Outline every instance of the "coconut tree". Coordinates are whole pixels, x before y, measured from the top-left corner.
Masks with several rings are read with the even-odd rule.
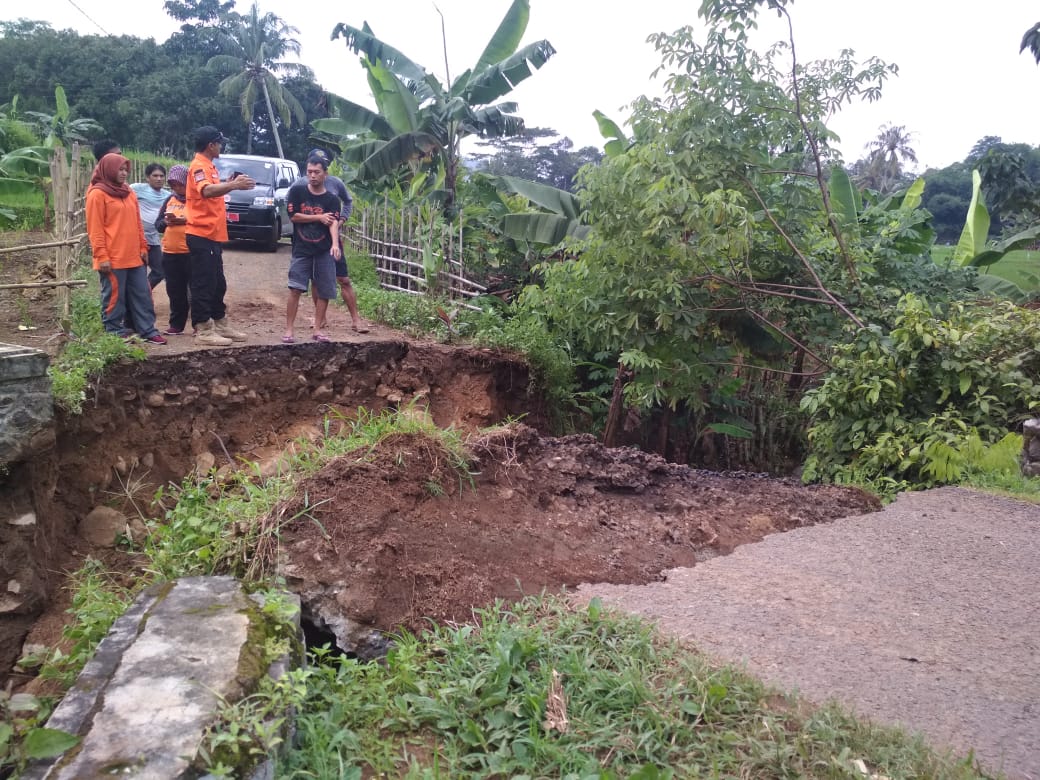
[[[911,147],[911,133],[907,132],[905,126],[886,125],[881,126],[878,136],[865,146],[869,153],[858,172],[857,183],[881,193],[889,193],[902,186],[904,175],[904,164],[908,162],[917,163],[916,151]]]
[[[1028,48],[1038,64],[1040,64],[1040,21],[1031,27],[1023,36],[1020,46],[1020,53]]]
[[[461,162],[461,140],[467,136],[496,137],[519,134],[525,126],[514,102],[497,102],[543,65],[556,51],[546,39],[520,47],[530,16],[529,0],[514,0],[474,66],[453,79],[445,56],[446,87],[437,77],[376,36],[367,23],[360,28],[340,23],[334,28],[333,39],[343,37],[349,49],[358,54],[365,69],[377,110],[373,111],[353,103],[339,100],[336,119],[318,120],[313,125],[322,139],[352,150],[351,154],[359,160],[357,177],[364,182],[390,177],[410,165],[413,171],[429,162],[439,169],[435,180],[444,182],[439,193],[447,217],[456,214],[456,182]]]
[[[278,156],[284,157],[276,116],[288,127],[294,115],[299,123],[305,122],[305,112],[298,100],[279,80],[278,75],[306,75],[310,72],[304,65],[281,60],[286,54],[299,55],[302,46],[295,37],[300,30],[287,24],[273,12],[261,15],[258,4],[254,2],[246,16],[234,14],[225,16],[216,39],[225,52],[208,59],[207,67],[219,73],[229,74],[220,82],[219,90],[222,95],[238,101],[245,121],[251,126],[255,116],[258,99],[262,97]],[[246,151],[251,151],[253,135],[249,132]]]

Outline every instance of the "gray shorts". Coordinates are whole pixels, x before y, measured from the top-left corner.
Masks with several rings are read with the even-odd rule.
[[[288,273],[288,287],[306,293],[312,280],[319,299],[334,300],[336,296],[336,279],[335,264],[330,252],[316,256],[292,255]]]

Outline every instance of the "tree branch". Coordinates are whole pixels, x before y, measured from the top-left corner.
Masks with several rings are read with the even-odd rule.
[[[783,14],[787,22],[792,61],[791,78],[797,119],[809,144],[814,162],[817,183],[821,194],[828,224],[837,241],[840,252],[853,283],[858,287],[859,283],[858,275],[842,234],[831,208],[829,191],[823,176],[823,169],[817,139],[810,131],[802,113],[801,98],[797,69],[798,65],[793,30],[793,23],[786,8],[779,6],[778,10]]]
[[[816,288],[837,308],[859,327],[864,327],[864,323],[849,309],[834,296],[826,287],[809,261],[796,244],[778,222],[764,200],[749,179],[742,177],[744,181],[762,208],[767,218],[799,259],[806,270],[816,284]]]

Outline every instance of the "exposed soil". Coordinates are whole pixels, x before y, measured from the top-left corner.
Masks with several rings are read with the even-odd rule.
[[[299,498],[278,515],[298,518],[282,528],[283,570],[293,590],[301,593],[315,623],[327,625],[344,649],[364,655],[379,642],[364,629],[425,628],[429,619],[460,622],[469,619],[473,608],[546,590],[554,592],[586,582],[645,583],[659,580],[666,569],[694,564],[771,533],[878,509],[878,501],[858,490],[829,486],[807,487],[795,481],[748,474],[720,474],[690,469],[631,448],[604,449],[593,436],[543,437],[528,426],[513,424],[470,439],[472,477],[463,480],[440,443],[420,435],[393,435],[372,452],[338,459],[300,486]]]

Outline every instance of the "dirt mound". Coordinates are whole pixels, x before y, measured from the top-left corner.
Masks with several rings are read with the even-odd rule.
[[[465,621],[474,607],[546,589],[554,592],[584,582],[645,583],[659,579],[665,569],[690,565],[775,532],[879,509],[877,499],[856,489],[827,486],[808,487],[796,481],[743,473],[714,473],[690,469],[631,448],[605,449],[592,435],[546,438],[526,426],[515,424],[469,440],[473,473],[461,477],[451,464],[452,457],[439,442],[422,435],[393,435],[365,454],[337,459],[300,486],[294,503],[280,514],[297,518],[282,529],[283,573],[304,599],[311,620],[335,634],[340,648],[363,655],[380,651],[377,631],[422,630],[430,621]]]

